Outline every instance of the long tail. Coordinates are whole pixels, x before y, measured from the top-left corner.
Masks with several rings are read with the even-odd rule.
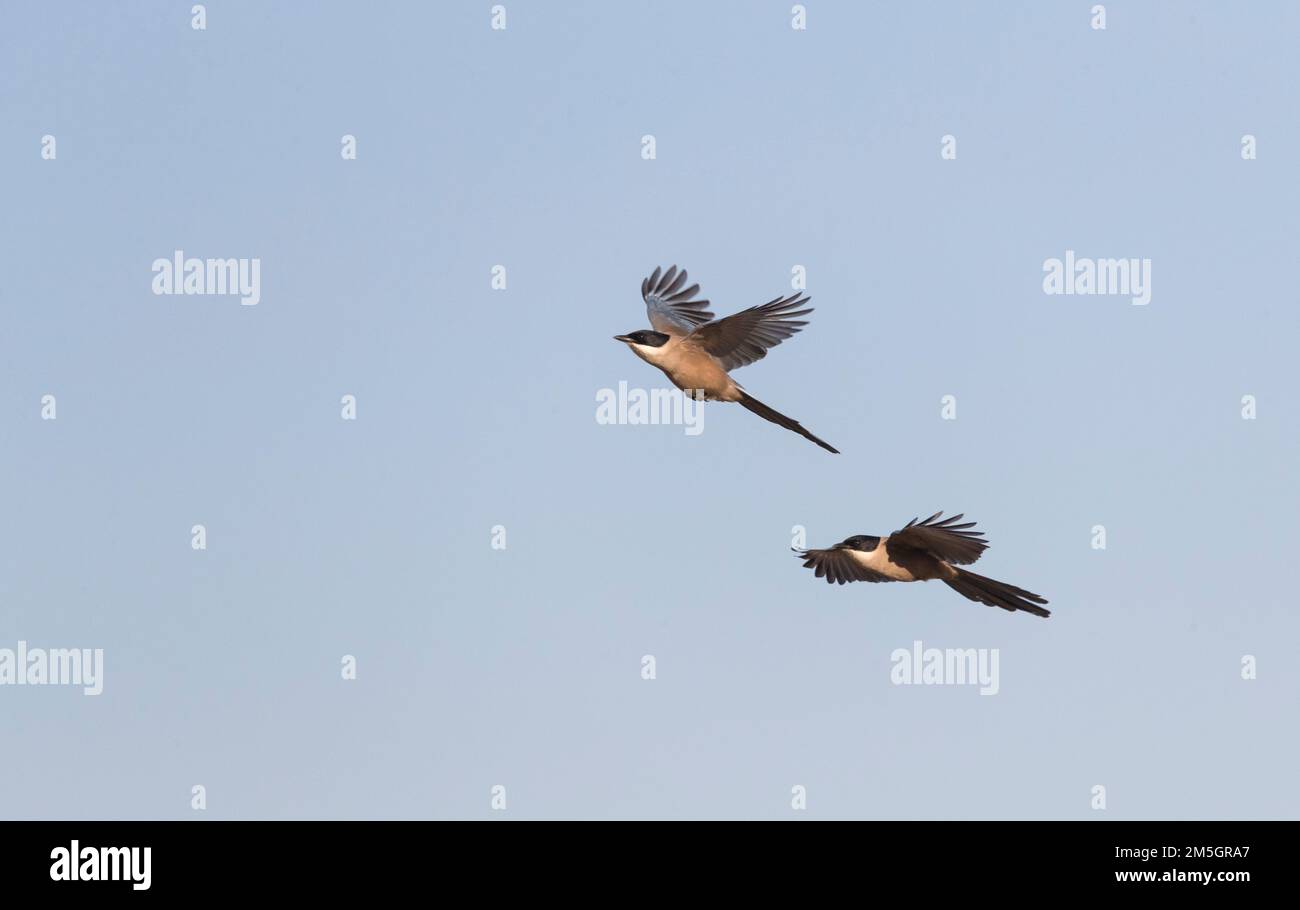
[[[839,454],[838,450],[811,433],[796,421],[778,412],[749,395],[742,390],[739,403],[747,409],[766,420],[797,433],[832,453]]]
[[[958,576],[954,579],[944,581],[947,585],[967,599],[991,606],[995,606],[1010,611],[1022,610],[1041,617],[1049,617],[1051,612],[1038,605],[1049,603],[1046,599],[1026,590],[957,567]]]

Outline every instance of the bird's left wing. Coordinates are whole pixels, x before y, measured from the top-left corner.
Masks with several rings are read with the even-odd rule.
[[[802,329],[807,323],[796,318],[812,312],[812,308],[798,309],[811,299],[798,293],[753,307],[700,327],[689,336],[693,342],[720,360],[724,369],[730,371],[762,359],[769,350]]]
[[[665,334],[681,336],[688,334],[696,327],[712,320],[714,314],[708,310],[709,301],[705,299],[692,299],[699,291],[698,283],[685,288],[687,273],[673,265],[666,273],[656,266],[652,275],[642,281],[641,292],[646,305],[649,321],[655,330]]]
[[[864,566],[853,557],[851,550],[839,548],[823,549],[796,550],[794,555],[804,560],[804,568],[814,568],[816,577],[825,579],[829,583],[842,585],[853,581],[878,582],[887,582],[895,580]]]
[[[920,522],[915,518],[902,529],[891,534],[887,540],[887,547],[899,546],[927,552],[940,559],[956,565],[964,565],[976,562],[988,546],[981,531],[974,531],[975,522],[957,524],[964,515],[960,514],[940,520],[942,511]]]

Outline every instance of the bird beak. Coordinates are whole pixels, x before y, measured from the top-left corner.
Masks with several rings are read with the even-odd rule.
[[[631,343],[632,339],[625,335],[617,335],[612,338],[617,341],[627,343]]]

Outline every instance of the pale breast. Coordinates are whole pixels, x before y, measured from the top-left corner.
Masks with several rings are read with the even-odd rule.
[[[909,569],[890,560],[883,541],[871,552],[852,551],[853,558],[867,568],[888,578],[898,581],[908,582],[917,580],[916,576]]]
[[[704,390],[706,399],[714,400],[737,400],[736,385],[713,357],[689,344],[676,344],[657,363],[677,387],[684,390]]]

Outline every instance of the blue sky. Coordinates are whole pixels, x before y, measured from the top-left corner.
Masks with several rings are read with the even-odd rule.
[[[0,646],[103,648],[104,693],[90,698],[69,687],[0,687],[0,717],[12,743],[0,789],[0,817],[183,818],[1183,818],[1296,817],[1297,604],[1287,577],[1297,545],[1296,275],[1299,10],[1293,4],[1108,3],[1106,30],[1090,28],[1090,3],[808,4],[807,30],[791,29],[789,3],[507,3],[507,29],[492,30],[490,4],[207,4],[207,30],[192,30],[188,4],[56,4],[8,3],[0,30],[0,247],[6,279],[0,290]],[[731,405],[706,405],[705,432],[595,422],[599,389],[666,383],[609,336],[645,326],[640,279],[672,262],[688,268],[721,315],[789,293],[792,267],[804,265],[815,311],[806,330],[736,378],[844,452],[836,457]],[[977,519],[993,544],[976,568],[1049,597],[1051,620],[974,606],[939,584],[825,586],[789,556],[793,526],[814,546],[895,528],[943,508]],[[262,300],[152,294],[150,263],[180,248],[195,257],[259,257]],[[934,647],[999,649],[1000,691],[890,684],[890,653],[917,640]],[[1043,264],[1065,254],[1152,260],[1152,300],[1043,294]],[[357,680],[340,679],[342,655],[357,657]],[[492,786],[507,787],[508,810],[491,810]],[[57,420],[41,420],[42,395],[57,397]],[[345,394],[357,396],[357,420],[339,419]],[[190,548],[193,524],[207,527],[207,550]],[[942,396],[956,396],[957,420],[940,419]],[[342,135],[357,137],[357,160],[340,157]],[[192,786],[206,787],[208,809],[191,810]],[[1258,158],[1242,160],[1242,135],[1256,136]],[[1258,679],[1241,679],[1242,656],[1257,658]],[[942,136],[956,136],[957,159],[940,158]],[[1257,419],[1242,420],[1242,395],[1256,396]],[[794,785],[807,788],[807,810],[790,808]],[[42,136],[56,137],[57,159],[41,159]]]

